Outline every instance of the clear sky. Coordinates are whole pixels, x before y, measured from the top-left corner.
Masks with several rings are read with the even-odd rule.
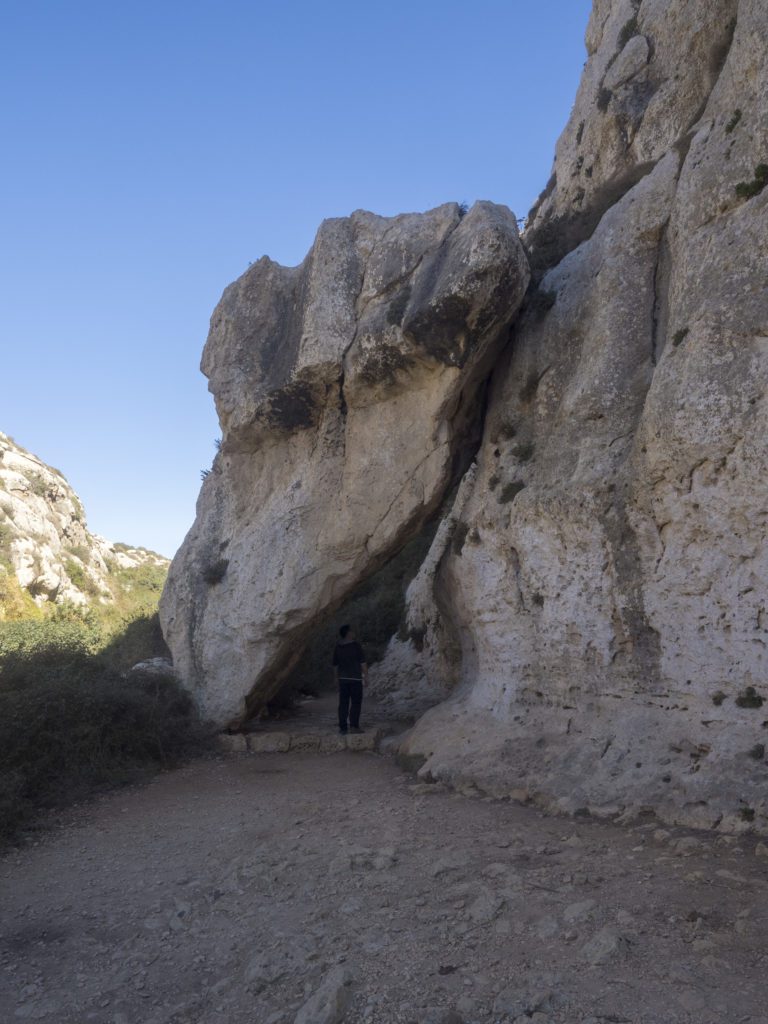
[[[371,4],[355,0],[130,0],[3,0],[0,17],[0,429],[64,472],[84,501],[90,528],[111,538],[173,553],[193,520],[201,469],[210,465],[219,429],[199,363],[210,314],[224,287],[264,253],[290,266],[301,262],[322,219],[364,208],[386,215],[483,198],[510,205],[522,218],[548,179],[557,136],[567,119],[582,67],[589,0],[390,0]]]

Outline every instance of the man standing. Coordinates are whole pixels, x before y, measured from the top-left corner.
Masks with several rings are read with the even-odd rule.
[[[356,640],[354,632],[349,625],[342,625],[339,630],[340,640],[335,646],[332,663],[339,691],[339,701],[338,712],[340,733],[345,734],[349,731],[360,734],[363,730],[359,726],[363,687],[363,682],[367,683],[368,667],[363,649]]]

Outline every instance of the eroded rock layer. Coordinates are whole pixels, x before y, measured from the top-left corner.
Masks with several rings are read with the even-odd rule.
[[[404,749],[427,758],[424,771],[566,810],[610,814],[651,809],[672,821],[767,831],[768,640],[766,519],[768,515],[768,293],[768,17],[763,0],[596,0],[588,31],[588,60],[572,117],[558,145],[554,175],[524,234],[539,283],[494,374],[485,432],[473,480],[411,592],[410,642],[396,641],[376,683],[392,702],[414,693],[434,706],[416,725]]]
[[[437,507],[454,477],[478,414],[477,396],[524,296],[530,274],[512,213],[504,207],[479,202],[466,214],[454,203],[428,213],[386,219],[363,212],[324,223],[303,265],[288,269],[263,258],[226,290],[213,316],[202,364],[215,397],[223,434],[221,449],[200,493],[196,521],[173,563],[161,605],[162,624],[177,667],[208,719],[222,725],[238,720],[272,696],[301,650],[302,641],[314,624],[399,547]]]

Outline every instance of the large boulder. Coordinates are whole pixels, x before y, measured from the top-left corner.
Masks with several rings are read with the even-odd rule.
[[[507,208],[480,201],[467,212],[450,203],[424,214],[384,218],[363,212],[323,223],[308,257],[298,268],[284,268],[264,257],[227,289],[214,313],[202,365],[215,399],[223,433],[221,448],[201,490],[195,523],[173,562],[161,604],[161,621],[176,667],[207,719],[221,725],[237,722],[272,697],[301,651],[303,640],[322,615],[336,607],[360,581],[379,567],[436,509],[459,470],[481,407],[477,397],[527,289],[529,274],[514,215]]]
[[[564,810],[611,814],[654,810],[669,820],[699,825],[768,830],[765,741],[768,688],[768,294],[768,22],[762,0],[733,2],[598,0],[590,26],[591,54],[572,119],[558,147],[553,188],[535,211],[526,236],[541,280],[496,371],[473,483],[455,510],[451,530],[437,533],[428,600],[422,577],[414,583],[408,615],[411,640],[397,642],[378,673],[392,702],[415,689],[434,706],[415,726],[404,752],[424,756],[431,777],[470,780],[494,793],[519,795]],[[600,95],[600,83],[613,68],[611,96]],[[624,148],[609,143],[624,124]],[[586,146],[601,159],[578,160]],[[572,224],[587,234],[557,234]]]

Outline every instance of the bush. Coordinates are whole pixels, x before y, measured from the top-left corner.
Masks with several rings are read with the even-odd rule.
[[[625,23],[620,31],[618,38],[618,52],[624,49],[629,40],[639,33],[638,21],[637,16],[633,16]]]
[[[11,550],[13,541],[16,535],[16,531],[7,523],[0,523],[0,565],[9,569],[11,568]]]
[[[34,472],[28,476],[27,481],[29,486],[29,490],[35,495],[39,497],[46,497],[49,489],[49,486],[42,474]]]
[[[101,652],[104,659],[111,667],[119,671],[125,671],[141,661],[159,657],[170,658],[170,653],[164,640],[160,626],[158,613],[144,614],[124,622],[123,627],[110,636],[109,640]]]
[[[85,544],[80,544],[78,545],[72,545],[67,547],[66,550],[72,555],[85,564],[91,561],[91,550]]]
[[[101,788],[140,778],[151,772],[177,764],[184,757],[205,747],[205,735],[190,699],[172,678],[136,673],[124,678],[104,656],[92,653],[100,638],[83,623],[18,623],[19,629],[3,629],[0,663],[0,840],[11,840],[39,808],[61,806]]]
[[[735,189],[737,196],[743,199],[749,199],[759,194],[768,184],[768,164],[763,163],[756,165],[754,179],[749,182],[741,182],[736,185]]]
[[[42,612],[35,604],[29,592],[21,587],[14,573],[7,570],[0,557],[0,622],[42,618]]]
[[[167,565],[156,565],[148,562],[132,568],[111,568],[109,582],[114,601],[110,611],[105,612],[106,616],[128,616],[133,617],[151,614],[156,610],[165,582],[167,571]]]
[[[64,563],[64,568],[67,575],[77,589],[91,597],[97,597],[101,593],[100,589],[96,583],[79,562],[76,562],[72,559],[67,559]]]

